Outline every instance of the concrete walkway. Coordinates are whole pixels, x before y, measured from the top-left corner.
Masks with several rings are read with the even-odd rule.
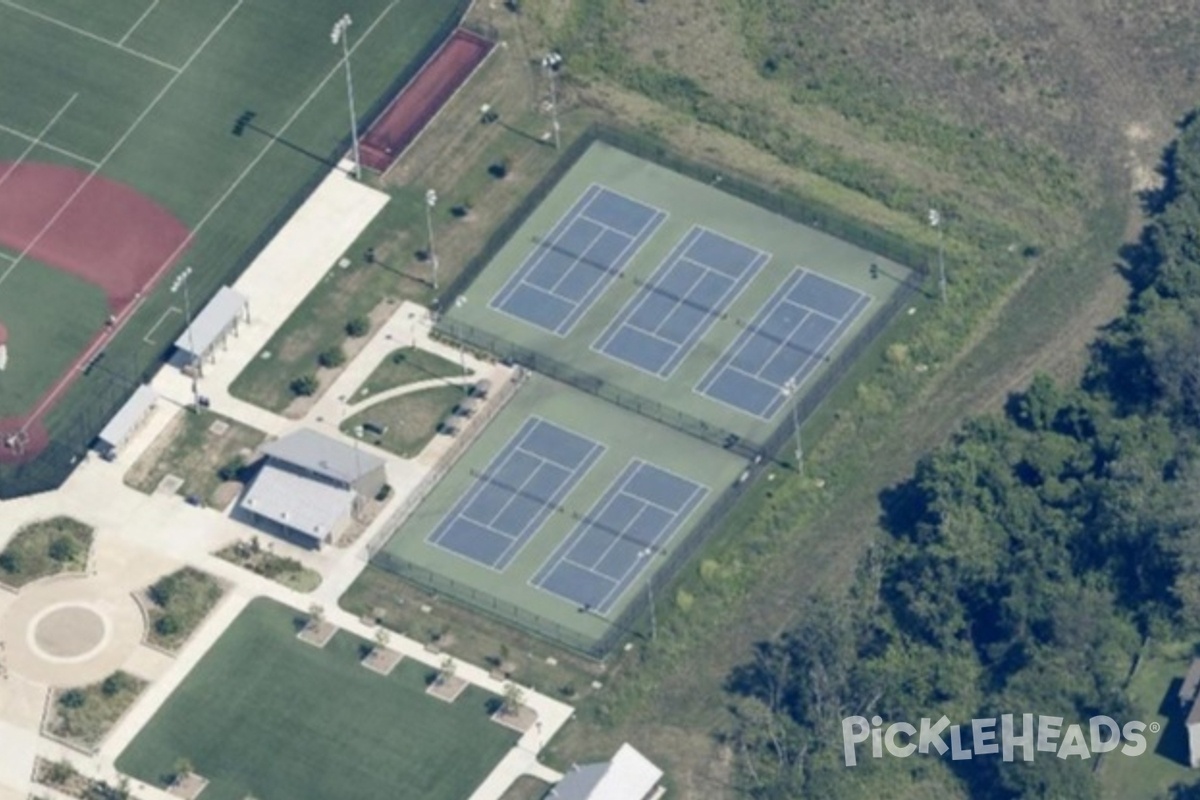
[[[338,607],[337,601],[365,567],[367,543],[455,443],[448,437],[437,437],[413,460],[382,453],[394,495],[352,547],[310,552],[260,535],[274,552],[296,558],[322,575],[323,583],[313,594],[301,594],[217,558],[212,553],[231,543],[259,533],[214,510],[189,506],[177,496],[145,495],[122,484],[123,474],[192,401],[192,382],[172,367],[164,367],[152,382],[162,401],[113,463],[88,457],[59,491],[0,503],[0,548],[25,523],[63,513],[95,526],[98,551],[110,554],[97,562],[97,581],[132,580],[139,586],[184,565],[193,565],[229,582],[231,590],[174,660],[134,649],[121,665],[153,681],[92,758],[38,736],[42,700],[49,686],[16,674],[0,683],[0,798],[27,796],[35,756],[68,760],[82,773],[117,782],[113,761],[244,608],[254,597],[269,597],[305,613],[313,602],[323,604],[328,621],[367,639],[376,631]],[[418,305],[402,304],[302,420],[290,420],[230,397],[227,387],[381,209],[387,197],[334,171],[234,286],[250,300],[251,318],[205,368],[199,387],[216,411],[277,437],[304,425],[350,440],[337,431],[348,398],[392,350],[413,345],[463,364],[474,373],[469,380],[487,379],[497,386],[511,378],[511,369],[479,360],[429,338],[429,313]],[[525,688],[525,704],[537,712],[538,724],[526,733],[469,800],[498,800],[518,777],[530,773],[550,782],[560,776],[537,763],[537,753],[572,716],[573,707]],[[394,633],[388,647],[435,669],[444,657],[427,652],[423,643]],[[458,663],[455,675],[492,693],[503,695],[506,685],[475,664]],[[23,602],[13,620],[7,620],[16,598],[0,595],[0,620],[16,624],[31,614]],[[397,388],[371,398],[375,402],[447,382],[438,380]],[[134,782],[135,795],[143,800],[166,800],[170,794]],[[350,407],[352,413],[370,406],[363,402]]]

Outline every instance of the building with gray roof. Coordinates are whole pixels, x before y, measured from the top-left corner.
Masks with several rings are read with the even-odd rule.
[[[240,320],[249,320],[248,299],[227,286],[220,288],[214,297],[192,320],[190,324],[176,340],[174,345],[184,367],[191,367],[201,371],[204,360],[210,360],[217,345],[222,344],[231,332],[236,335]]]

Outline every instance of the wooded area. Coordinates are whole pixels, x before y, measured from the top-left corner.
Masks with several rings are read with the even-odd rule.
[[[1139,242],[1122,254],[1134,292],[1127,311],[1095,344],[1088,373],[1079,386],[1063,387],[1042,376],[1008,402],[1004,415],[972,419],[951,443],[923,459],[910,479],[880,494],[885,537],[873,547],[844,603],[812,604],[800,626],[757,648],[754,660],[733,671],[726,686],[739,721],[728,733],[752,797],[857,797],[861,785],[843,761],[841,719],[853,715],[911,721],[944,715],[959,723],[1006,713],[1056,714],[1084,724],[1095,714],[1130,719],[1126,684],[1145,641],[1188,640],[1200,635],[1200,470],[1196,445],[1200,424],[1200,122],[1191,115],[1163,160],[1164,185],[1145,200],[1149,219]],[[1094,798],[1100,796],[1093,760],[1061,759],[1042,753],[1031,764],[988,757],[952,762],[949,757],[860,758],[854,771],[951,772],[964,791],[979,798]],[[1193,796],[1196,787],[1175,787],[1171,797]]]

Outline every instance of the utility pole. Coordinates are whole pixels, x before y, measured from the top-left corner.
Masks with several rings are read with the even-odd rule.
[[[200,408],[200,397],[198,387],[198,378],[201,373],[202,367],[201,359],[195,351],[194,332],[192,328],[192,317],[190,303],[190,276],[194,269],[189,265],[174,280],[169,291],[174,294],[182,291],[185,309],[185,321],[188,333],[189,361],[188,367],[190,372],[193,401],[193,412],[198,413]]]
[[[797,391],[798,387],[794,378],[790,378],[780,390],[786,402],[791,403],[791,412],[795,443],[794,453],[797,473],[803,475],[803,450],[800,424],[798,414],[797,403],[792,402],[793,396]]]

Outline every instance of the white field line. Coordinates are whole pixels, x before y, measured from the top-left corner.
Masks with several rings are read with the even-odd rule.
[[[182,68],[176,72],[118,140],[68,198],[19,255],[15,262],[0,274],[1,285],[15,267],[22,261],[79,195],[91,182],[103,167],[128,139],[206,47],[242,4],[245,0],[237,0],[237,2],[189,57]],[[8,0],[0,0],[0,3],[8,3]]]
[[[152,346],[156,344],[150,337],[167,318],[173,314],[183,314],[182,310],[173,305],[165,310],[157,321],[148,329],[143,338],[144,343]]]
[[[124,44],[133,33],[154,10],[157,6],[160,0],[153,0],[149,6],[138,18],[126,32],[123,36],[117,43],[118,46],[123,46]]]
[[[0,0],[0,4],[33,16],[46,22],[66,29],[86,38],[105,44],[140,59],[177,73],[183,69],[148,55],[124,46],[118,43],[38,11],[28,8],[10,0]]]
[[[79,93],[73,93],[63,106],[58,110],[50,120],[33,139],[29,139],[29,144],[16,160],[11,163],[0,178],[0,186],[2,186],[33,149],[40,144],[40,141],[77,98]]]
[[[192,229],[189,234],[164,261],[149,281],[149,285],[153,285],[179,254],[183,251],[251,171],[265,156],[276,142],[276,138],[281,137],[333,77],[344,68],[340,58],[318,85],[287,120],[274,138],[270,138],[254,160],[249,164]],[[63,391],[68,381],[62,379],[25,420],[23,430],[38,419]],[[144,293],[122,311],[106,338],[110,339],[118,333],[146,300]],[[399,1],[392,0],[357,40],[350,50],[351,56]],[[77,369],[90,361],[94,354],[104,346],[106,339],[101,339],[93,344],[76,362],[73,369]],[[238,0],[237,6],[217,25],[219,29],[244,0]],[[1,283],[12,267],[0,276]],[[201,47],[208,43],[207,38]],[[188,64],[193,60],[189,57]]]
[[[68,150],[43,142],[38,142],[33,138],[22,132],[4,125],[0,124],[0,130],[28,142],[34,142],[51,151],[67,157],[89,166],[95,167],[97,162]]]

